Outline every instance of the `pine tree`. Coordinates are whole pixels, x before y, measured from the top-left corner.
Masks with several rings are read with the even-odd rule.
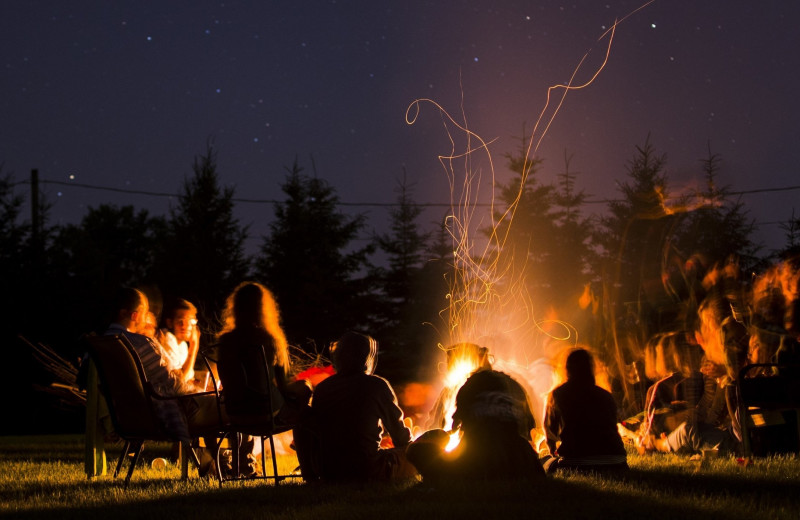
[[[96,208],[90,208],[79,225],[67,225],[59,228],[54,239],[50,261],[61,282],[60,287],[67,294],[73,294],[74,305],[65,311],[69,314],[66,326],[69,331],[76,334],[93,330],[101,332],[113,317],[110,310],[105,307],[119,286],[138,286],[149,279],[155,262],[155,252],[159,243],[164,239],[165,221],[162,217],[150,217],[146,210],[135,211],[133,206],[100,205]]]
[[[595,264],[595,256],[589,243],[593,233],[593,225],[590,219],[581,215],[581,208],[588,197],[583,190],[576,190],[575,186],[576,172],[570,171],[570,156],[564,151],[565,169],[559,176],[558,191],[554,196],[557,218],[553,243],[552,262],[554,270],[551,282],[555,298],[561,297],[562,301],[555,301],[557,308],[561,307],[567,300],[571,303],[593,276],[592,269]]]
[[[505,205],[505,211],[495,213],[498,258],[501,263],[508,262],[510,266],[502,265],[499,271],[521,273],[534,304],[540,311],[553,304],[555,296],[553,283],[559,267],[554,263],[554,252],[557,247],[557,222],[560,216],[556,204],[556,190],[554,186],[540,183],[537,178],[538,169],[542,163],[541,159],[528,157],[528,138],[523,128],[523,135],[520,139],[520,148],[516,154],[506,154],[508,168],[515,174],[507,183],[499,185],[499,198]]]
[[[800,256],[800,217],[797,217],[793,209],[790,217],[787,221],[780,224],[781,229],[784,231],[785,241],[784,246],[779,250],[773,252],[773,256],[785,260]]]
[[[24,245],[30,233],[29,225],[19,221],[23,202],[23,197],[15,192],[11,176],[5,176],[0,179],[0,266],[5,278],[11,281],[18,279],[21,273],[21,268]],[[0,164],[0,173],[3,168]]]
[[[198,316],[204,329],[208,330],[218,325],[218,317],[225,299],[232,289],[249,275],[249,262],[244,253],[244,245],[247,235],[247,227],[242,227],[233,214],[234,188],[220,186],[215,150],[209,142],[205,154],[196,157],[193,164],[193,175],[185,179],[177,207],[171,208],[166,240],[158,258],[157,278],[167,296],[186,298],[198,307]]]
[[[334,189],[321,179],[304,175],[296,159],[281,187],[287,199],[275,206],[275,220],[271,223],[269,236],[265,237],[256,265],[257,275],[275,294],[282,313],[283,323],[289,341],[309,351],[320,350],[348,329],[365,328],[370,308],[369,292],[373,281],[366,275],[369,271],[368,255],[375,249],[372,244],[359,248],[353,245],[365,223],[364,215],[352,217],[342,214],[337,207],[339,201]]]
[[[641,344],[660,328],[659,308],[675,304],[664,290],[661,278],[672,233],[677,223],[676,218],[666,207],[664,202],[668,195],[665,170],[666,156],[657,154],[648,134],[643,146],[636,146],[636,153],[628,166],[628,180],[620,184],[619,189],[624,198],[608,203],[609,216],[603,217],[594,241],[602,247],[603,261],[603,280],[607,296],[615,315],[608,317],[616,323],[628,325],[618,330],[622,334],[628,334],[636,337],[635,343]]]
[[[431,234],[420,231],[417,220],[423,210],[412,199],[412,186],[407,183],[405,173],[397,188],[397,207],[391,211],[391,232],[376,236],[377,247],[387,254],[388,268],[378,268],[377,273],[381,288],[381,295],[378,338],[381,343],[381,356],[389,361],[385,365],[393,368],[393,374],[383,374],[393,380],[410,379],[415,376],[421,363],[429,358],[423,353],[436,345],[435,332],[428,323],[437,315],[431,304],[439,297],[443,298],[447,289],[443,280],[433,286],[423,282],[423,266],[430,258],[427,244]],[[438,287],[439,294],[434,294]]]
[[[711,265],[724,262],[731,257],[737,257],[742,268],[747,269],[755,265],[758,248],[750,238],[755,226],[754,222],[748,215],[741,198],[735,200],[731,199],[729,186],[719,186],[718,177],[721,165],[721,157],[709,149],[708,157],[701,161],[704,175],[704,188],[696,194],[696,198],[702,201],[701,205],[689,213],[682,223],[678,242],[681,251],[686,255],[699,254]]]

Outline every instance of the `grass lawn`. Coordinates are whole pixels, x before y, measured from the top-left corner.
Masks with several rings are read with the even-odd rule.
[[[800,461],[796,456],[760,459],[745,467],[728,458],[697,462],[675,456],[630,456],[631,474],[620,480],[570,475],[558,476],[536,486],[519,482],[465,483],[434,487],[416,481],[393,485],[308,486],[298,483],[267,484],[263,481],[219,484],[199,479],[191,468],[189,481],[179,481],[179,469],[173,465],[164,470],[150,469],[150,459],[166,454],[169,447],[149,444],[127,490],[110,475],[89,480],[83,473],[83,442],[81,436],[54,436],[50,437],[0,437],[0,518],[31,519],[37,518],[168,519],[264,518],[275,519],[415,519],[510,518],[642,518],[647,520],[663,518],[800,519]],[[279,461],[285,471],[296,465],[296,459],[286,456]],[[118,450],[109,452],[109,459],[114,461]]]

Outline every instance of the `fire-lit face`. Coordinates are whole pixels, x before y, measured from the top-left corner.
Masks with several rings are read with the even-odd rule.
[[[196,313],[187,309],[179,309],[175,311],[173,319],[167,319],[166,323],[171,332],[175,335],[176,339],[180,342],[190,340],[192,333],[197,322]]]

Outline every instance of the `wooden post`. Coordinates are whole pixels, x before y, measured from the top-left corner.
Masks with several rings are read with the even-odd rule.
[[[90,361],[87,380],[87,400],[85,446],[85,472],[88,478],[105,475],[107,470],[106,456],[104,446],[104,438],[105,430],[100,421],[100,402],[101,396],[98,387],[98,375],[94,362]]]

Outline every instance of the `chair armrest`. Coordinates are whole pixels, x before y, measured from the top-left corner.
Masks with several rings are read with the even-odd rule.
[[[200,396],[209,395],[217,395],[217,392],[213,391],[207,391],[173,395],[165,395],[157,391],[149,381],[146,384],[146,391],[152,398],[165,401],[168,400],[173,400],[188,399]]]

